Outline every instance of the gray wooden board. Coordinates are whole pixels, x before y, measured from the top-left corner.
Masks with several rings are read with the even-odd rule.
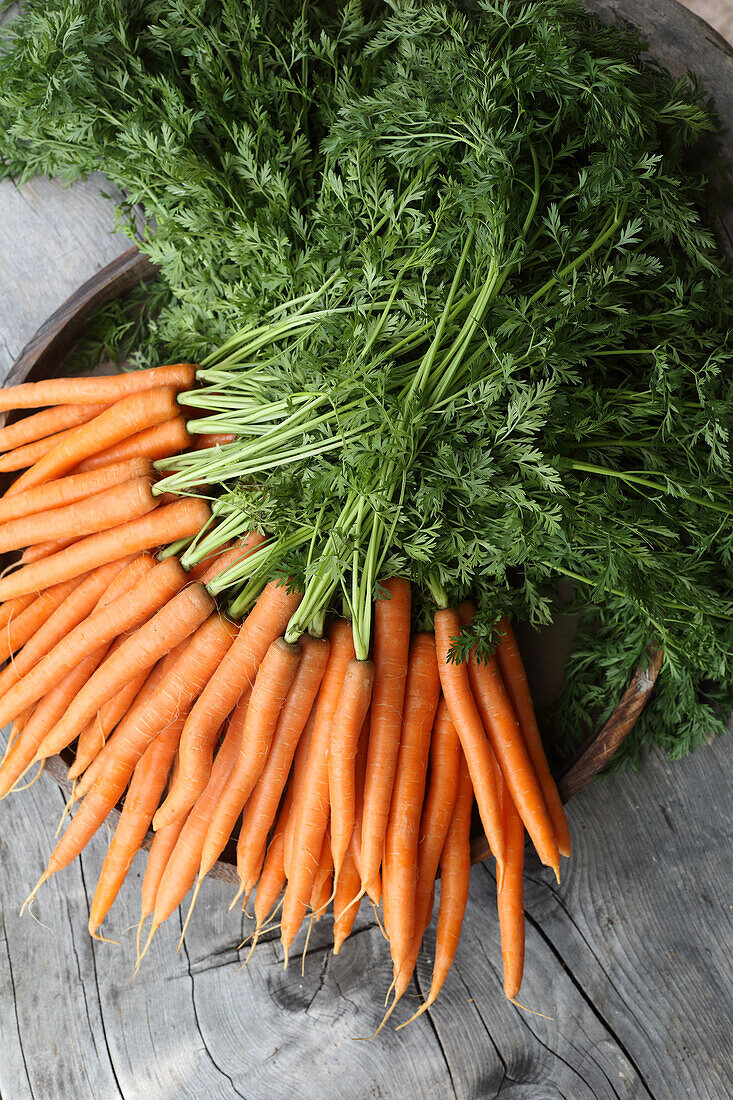
[[[302,976],[298,956],[283,973],[281,948],[273,932],[241,972],[245,952],[236,947],[252,927],[239,911],[227,911],[232,889],[214,881],[203,886],[182,952],[176,953],[181,916],[164,925],[134,980],[135,929],[144,857],[138,857],[104,931],[121,946],[93,942],[85,931],[89,905],[106,846],[104,831],[92,841],[80,861],[44,887],[30,915],[18,916],[19,906],[45,865],[64,800],[58,787],[46,777],[0,804],[0,1096],[5,1100],[179,1100],[286,1099],[295,1098],[510,1097],[514,1100],[637,1098],[721,1100],[733,1094],[733,950],[733,755],[725,739],[674,765],[654,753],[639,773],[595,783],[568,807],[576,851],[558,888],[539,864],[527,867],[527,968],[521,1001],[542,1016],[514,1007],[503,998],[492,872],[486,865],[473,869],[468,913],[455,965],[436,1008],[409,1028],[360,1043],[379,1020],[390,971],[386,946],[370,908],[360,913],[354,934],[337,958],[330,953],[331,920],[316,925]],[[33,330],[77,284],[128,246],[111,231],[115,219],[95,180],[67,191],[44,179],[18,189],[0,183],[0,378]],[[430,935],[401,1019],[431,983]],[[667,0],[645,0],[650,27],[667,18],[678,23],[677,40],[687,26]],[[606,9],[632,10],[618,0],[607,0]]]

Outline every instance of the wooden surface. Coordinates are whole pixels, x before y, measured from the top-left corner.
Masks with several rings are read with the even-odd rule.
[[[517,1009],[503,1000],[492,874],[487,866],[474,868],[466,924],[453,972],[434,1011],[400,1033],[388,1030],[369,1044],[351,1041],[374,1030],[389,980],[388,952],[371,913],[364,910],[340,957],[330,955],[330,919],[316,927],[302,978],[297,958],[285,974],[277,938],[263,944],[245,971],[237,972],[245,953],[235,947],[251,927],[240,913],[226,911],[232,888],[212,881],[203,887],[182,953],[174,953],[180,925],[175,917],[159,934],[134,981],[134,934],[144,857],[139,857],[104,930],[122,945],[93,943],[85,931],[89,905],[106,846],[98,836],[78,863],[43,888],[31,917],[18,917],[19,905],[45,865],[64,798],[49,777],[0,803],[0,1096],[5,1100],[123,1100],[346,1098],[456,1097],[531,1100],[640,1097],[722,1100],[733,1094],[733,927],[733,754],[726,738],[673,766],[656,753],[644,762],[643,772],[594,783],[568,807],[576,848],[559,888],[537,863],[528,867],[526,906],[528,918],[527,975],[521,1000],[550,1019]],[[95,181],[69,192],[48,181],[35,181],[19,191],[0,183],[0,376],[46,316],[63,301],[71,289],[128,247],[124,239],[108,235],[114,218]],[[668,40],[699,45],[699,31],[665,0],[644,0],[643,15],[653,29],[662,20]],[[733,68],[712,36],[708,45],[730,90]],[[424,992],[430,982],[430,951],[418,962],[417,985]],[[635,11],[631,0],[608,0],[607,9]]]

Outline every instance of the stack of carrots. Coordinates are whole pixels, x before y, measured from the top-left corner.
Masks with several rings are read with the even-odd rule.
[[[350,622],[336,617],[322,637],[303,636],[293,645],[282,636],[301,598],[285,581],[271,580],[240,626],[219,610],[206,585],[265,541],[256,532],[186,572],[168,546],[197,535],[211,518],[203,498],[168,499],[157,492],[153,461],[191,445],[176,395],[194,385],[194,367],[177,365],[111,377],[56,380],[0,390],[0,409],[49,407],[0,430],[0,471],[24,470],[0,501],[0,552],[23,551],[0,585],[0,722],[13,724],[0,771],[0,797],[16,788],[33,764],[68,749],[75,811],[35,889],[77,857],[124,795],[124,803],[93,898],[88,928],[96,936],[152,823],[154,835],[144,876],[138,954],[145,920],[152,917],[147,943],[194,886],[189,918],[203,879],[235,837],[242,905],[255,890],[253,948],[262,930],[278,917],[286,961],[302,925],[319,919],[333,903],[335,953],[350,934],[362,898],[381,906],[393,964],[393,1010],[407,988],[432,914],[436,875],[441,881],[433,981],[420,1015],[438,996],[455,955],[468,894],[473,799],[497,866],[497,896],[506,996],[517,997],[524,967],[523,869],[525,829],[542,860],[559,877],[559,857],[571,854],[568,827],[541,743],[524,670],[509,622],[499,623],[500,642],[489,662],[450,660],[451,643],[475,612],[470,604],[436,610],[434,633],[411,633],[411,586],[403,577],[382,580],[375,604],[372,659],[357,660]]]

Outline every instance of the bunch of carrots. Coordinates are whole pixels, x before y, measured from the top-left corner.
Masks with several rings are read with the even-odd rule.
[[[430,993],[416,1016],[436,999],[454,958],[467,901],[474,799],[497,867],[497,901],[507,997],[516,998],[524,972],[523,852],[526,831],[543,862],[559,877],[559,857],[570,855],[569,828],[547,763],[511,625],[505,619],[495,654],[488,662],[452,660],[451,642],[471,620],[475,608],[438,606],[433,633],[412,632],[412,586],[402,577],[382,579],[373,609],[373,650],[367,660],[357,659],[350,622],[336,617],[320,637],[304,634],[293,644],[282,635],[300,603],[300,593],[287,580],[273,579],[240,625],[219,610],[207,586],[266,539],[254,531],[187,571],[169,547],[195,536],[210,522],[211,512],[203,497],[171,498],[157,490],[153,460],[170,456],[191,445],[178,397],[195,383],[195,368],[183,364],[103,378],[53,380],[0,390],[0,410],[48,407],[0,430],[0,471],[23,471],[0,500],[0,552],[23,551],[0,581],[0,726],[13,722],[0,773],[0,797],[15,789],[34,763],[73,748],[70,807],[77,807],[28,901],[46,879],[71,864],[124,795],[123,808],[99,877],[88,925],[95,937],[152,825],[137,941],[140,960],[157,929],[195,886],[189,918],[204,877],[233,838],[237,840],[238,897],[245,907],[254,891],[254,948],[261,931],[277,918],[286,960],[309,913],[311,926],[332,905],[337,953],[350,933],[364,896],[379,906],[391,953],[394,997],[385,1021],[406,990],[430,921],[436,875],[441,874],[436,950]],[[145,948],[140,950],[145,919],[152,918]]]

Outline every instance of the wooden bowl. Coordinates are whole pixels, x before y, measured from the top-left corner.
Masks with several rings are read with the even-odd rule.
[[[722,118],[729,124],[721,140],[722,152],[733,163],[733,50],[710,26],[672,0],[646,0],[642,6],[632,0],[586,0],[586,6],[610,21],[622,21],[636,26],[650,43],[651,55],[678,76],[690,70],[701,74]],[[7,385],[63,374],[63,359],[82,334],[90,317],[102,305],[129,292],[156,271],[149,261],[133,247],[93,276],[48,319],[24,349],[5,381]],[[641,657],[629,685],[606,723],[589,738],[576,754],[557,769],[556,776],[563,801],[568,801],[604,768],[633,727],[650,696],[661,666],[662,652],[651,647]],[[557,675],[553,687],[542,674],[548,664],[558,666],[558,653],[571,647],[566,623],[555,632],[519,637],[533,689],[546,696],[557,690]],[[723,246],[733,252],[733,210],[727,208],[717,211],[716,228]],[[46,762],[47,771],[65,790],[70,790],[66,775],[69,761],[57,756]],[[213,876],[233,883],[237,881],[234,864],[223,859],[212,869]],[[472,842],[473,862],[485,859],[489,853],[485,837],[477,829]],[[112,824],[119,811],[114,810]]]
[[[150,261],[133,247],[97,273],[77,290],[43,325],[24,349],[5,380],[7,385],[62,375],[64,358],[83,334],[88,320],[97,309],[113,299],[123,297],[155,271]],[[659,672],[662,656],[658,649],[643,653],[628,688],[608,720],[587,742],[578,753],[558,770],[557,777],[561,795],[566,802],[580,791],[586,783],[604,767],[632,728],[649,697]],[[66,776],[71,757],[69,753],[47,760],[45,770],[69,793],[71,788]],[[558,638],[545,636],[538,645],[525,638],[523,648],[532,650],[533,660],[528,667],[543,667],[543,655],[549,644],[558,649]],[[236,883],[236,871],[233,860],[223,859],[212,871],[214,877]],[[472,842],[472,857],[474,862],[485,859],[489,854],[486,838],[478,831]],[[566,626],[558,629],[560,648],[568,648]],[[553,695],[559,685],[545,682],[541,685],[543,693]],[[115,810],[112,815],[114,825],[119,811]],[[3,490],[10,481],[6,474]]]

